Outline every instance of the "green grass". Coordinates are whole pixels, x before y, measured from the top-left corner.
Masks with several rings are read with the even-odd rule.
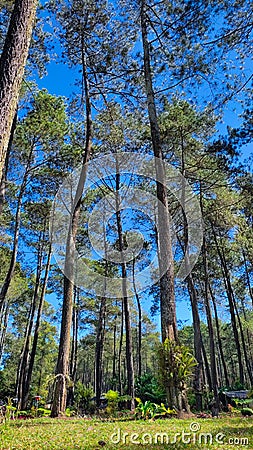
[[[105,421],[82,419],[51,419],[47,418],[28,420],[16,420],[0,425],[0,450],[30,450],[68,450],[110,449],[136,449],[140,448],[155,449],[220,449],[253,449],[253,418],[248,418],[227,416],[217,419],[168,419],[152,421]],[[167,434],[170,442],[175,438],[177,443],[163,444],[156,444],[155,435],[162,432]],[[204,437],[199,433],[209,433],[208,438],[209,444],[205,443]],[[120,432],[119,443],[112,443],[112,436],[116,442]],[[98,441],[104,441],[105,445],[101,446]],[[131,443],[131,436],[134,441],[139,443]],[[200,429],[194,433],[194,427]],[[123,433],[128,433],[124,440]],[[211,434],[213,442],[210,444]],[[152,438],[152,444],[148,443]],[[139,435],[134,437],[133,433]],[[202,438],[201,443],[197,442]],[[194,444],[194,434],[196,442]],[[160,436],[157,437],[159,443]],[[244,441],[248,438],[248,443]],[[218,444],[216,439],[220,440]]]

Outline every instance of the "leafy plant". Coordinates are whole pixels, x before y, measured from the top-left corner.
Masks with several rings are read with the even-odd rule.
[[[147,373],[138,378],[137,377],[136,386],[136,393],[139,398],[144,402],[150,400],[148,401],[154,402],[159,401],[157,402],[165,401],[166,399],[166,393],[163,387],[159,383],[158,379],[151,374]]]
[[[85,410],[85,412],[89,412],[91,408],[91,401],[94,396],[94,392],[92,388],[93,387],[87,386],[89,387],[84,386],[81,382],[77,382],[75,385],[74,396],[74,400],[77,407],[77,408],[81,408]]]
[[[117,391],[109,390],[105,395],[106,398],[108,402],[108,406],[106,408],[106,412],[109,414],[115,414],[116,410],[118,406],[119,398],[119,394]]]
[[[249,398],[247,399],[240,399],[234,398],[233,400],[235,403],[237,408],[250,406],[253,402],[253,400]]]
[[[136,398],[136,400],[138,404],[135,410],[135,413],[137,417],[139,416],[145,420],[150,419],[152,419],[158,416],[172,415],[177,413],[176,412],[176,411],[166,407],[163,402],[161,405],[148,401],[142,402],[140,398]]]
[[[241,414],[244,416],[253,416],[253,410],[250,408],[244,408],[241,410]]]
[[[180,411],[183,406],[189,411],[189,406],[186,393],[187,391],[187,385],[193,373],[193,370],[197,363],[194,357],[186,346],[179,344],[172,340],[166,339],[163,343],[159,344],[157,350],[159,365],[159,378],[162,385],[166,391],[168,403],[172,406],[176,406]]]
[[[175,415],[177,414],[175,410],[165,406],[164,403],[161,403],[161,405],[159,405],[159,407],[156,412],[156,415],[167,416]]]
[[[76,413],[75,408],[71,407],[67,407],[65,411],[66,418],[67,417],[72,417],[76,415]]]
[[[15,414],[17,410],[17,408],[13,406],[12,407],[12,402],[11,398],[8,398],[6,408],[6,415],[5,413],[6,420],[14,419],[15,418]]]
[[[41,407],[37,409],[37,417],[45,417],[50,416],[51,410],[49,409],[41,408]]]
[[[139,416],[139,415],[145,420],[153,417],[155,408],[155,403],[153,403],[150,401],[146,401],[143,403],[140,398],[136,398],[136,400],[138,404],[135,410],[136,415]]]

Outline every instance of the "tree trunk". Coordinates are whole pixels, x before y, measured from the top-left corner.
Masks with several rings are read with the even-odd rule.
[[[159,265],[161,273],[160,282],[160,301],[161,321],[162,341],[164,342],[166,338],[173,340],[177,340],[177,333],[176,314],[174,288],[174,263],[173,258],[169,215],[165,175],[162,160],[163,158],[161,141],[156,109],[152,78],[151,61],[148,38],[147,21],[147,10],[146,1],[142,0],[140,13],[144,63],[145,84],[147,99],[149,120],[150,124],[152,142],[154,155],[156,159],[156,170],[157,182],[158,214],[158,225]]]
[[[120,187],[120,175],[118,167],[116,167],[116,217],[117,227],[119,246],[119,250],[122,256],[121,261],[122,289],[123,304],[124,308],[125,324],[126,346],[126,354],[127,376],[127,393],[131,398],[131,410],[135,409],[135,402],[134,371],[133,356],[132,339],[131,324],[130,313],[126,282],[127,276],[126,263],[124,260],[123,249],[124,251],[124,242],[123,237],[121,216],[119,191]],[[116,163],[117,165],[117,158]]]
[[[15,224],[14,231],[13,244],[11,258],[6,276],[3,283],[0,293],[0,312],[5,301],[14,273],[15,268],[18,249],[18,244],[20,228],[21,218],[21,210],[23,198],[27,182],[33,151],[34,149],[32,144],[30,151],[25,171],[17,200],[17,207],[15,217]]]
[[[106,297],[102,297],[100,301],[100,305],[98,325],[97,332],[96,340],[95,359],[95,383],[96,403],[97,408],[100,406],[100,402],[102,387],[102,363],[103,359],[104,337],[104,323],[106,312]]]
[[[242,347],[245,361],[246,366],[250,382],[250,386],[252,386],[253,384],[253,376],[251,367],[250,356],[251,356],[249,352],[247,350],[244,333],[241,320],[238,309],[235,297],[234,298],[234,293],[232,290],[232,295],[235,311],[237,320],[239,327],[241,338]]]
[[[120,336],[119,346],[118,361],[118,375],[119,393],[121,397],[123,393],[122,380],[122,371],[121,373],[122,366],[121,368],[122,362],[122,351],[123,341],[124,323],[124,307],[123,298],[122,301],[121,319]]]
[[[214,332],[213,325],[212,316],[209,299],[209,292],[208,288],[209,286],[209,282],[207,262],[207,257],[206,240],[204,235],[203,240],[203,254],[204,276],[204,298],[207,320],[209,336],[210,356],[211,367],[212,385],[214,397],[214,407],[218,414],[219,411],[219,403],[220,405],[219,396],[218,386],[217,369],[215,347]],[[202,212],[203,214],[203,209]]]
[[[229,379],[228,374],[227,367],[224,355],[220,333],[219,319],[218,318],[217,308],[214,296],[209,282],[209,290],[211,297],[214,310],[215,320],[217,336],[219,351],[221,359],[224,375],[225,379],[226,387],[229,387]]]
[[[67,404],[72,406],[74,403],[74,395],[75,385],[77,373],[77,361],[78,339],[79,317],[79,297],[80,289],[76,287],[74,289],[74,302],[72,318],[72,342],[71,349],[70,366],[69,370],[71,379],[73,383],[69,388],[68,393]]]
[[[71,335],[71,329],[73,305],[74,275],[74,254],[77,231],[81,205],[81,200],[86,177],[87,165],[90,156],[91,148],[92,125],[91,112],[91,106],[85,53],[84,36],[82,38],[82,57],[83,79],[85,92],[86,110],[86,139],[82,170],[80,176],[71,213],[69,230],[66,248],[64,274],[64,287],[62,313],[60,340],[56,370],[53,401],[51,413],[51,417],[58,417],[61,412],[64,413],[66,408],[67,392],[67,382],[69,374],[69,359]]]
[[[3,210],[5,199],[6,183],[8,170],[9,164],[9,159],[13,141],[16,127],[17,123],[17,112],[16,110],[12,125],[11,130],[10,138],[8,144],[5,160],[2,176],[0,184],[0,214],[1,216]]]
[[[249,274],[247,263],[245,252],[243,249],[242,252],[244,262],[246,278],[248,287],[249,293],[252,303],[252,308],[253,306],[253,288],[251,286]]]
[[[6,302],[3,309],[0,324],[1,324],[1,328],[0,347],[0,365],[2,365],[2,359],[4,348],[6,336],[8,322],[9,314],[9,304],[10,303]]]
[[[113,385],[112,388],[114,390],[116,390],[116,357],[117,359],[116,350],[116,343],[117,333],[117,329],[116,322],[113,327],[113,357],[112,374]]]
[[[23,399],[21,409],[27,409],[28,398],[29,396],[29,392],[32,376],[33,369],[36,353],[40,326],[43,309],[45,297],[47,286],[52,251],[51,244],[50,244],[48,252],[47,260],[46,264],[45,273],[43,284],[40,296],[40,298],[35,326],[34,333],[33,342],[30,357],[27,373],[23,388]]]
[[[135,261],[133,258],[133,283],[135,295],[137,301],[138,315],[138,333],[137,344],[138,372],[138,376],[141,377],[142,371],[142,358],[141,354],[142,348],[142,310],[140,300],[137,289],[136,290],[135,275]]]
[[[192,312],[193,319],[194,337],[194,350],[195,356],[197,363],[195,370],[193,384],[194,389],[196,398],[196,407],[197,411],[201,411],[203,408],[203,403],[202,399],[203,393],[203,369],[202,346],[202,339],[200,327],[200,321],[198,307],[198,302],[197,295],[191,273],[187,278],[188,289],[190,296]]]
[[[229,274],[228,269],[218,242],[215,230],[213,224],[211,223],[214,238],[217,250],[221,264],[222,269],[225,288],[227,294],[229,306],[232,328],[234,336],[237,353],[239,369],[240,384],[244,385],[244,371],[242,358],[241,349],[237,327],[236,318],[233,299],[232,294],[232,287],[230,282],[230,278]]]
[[[25,68],[27,58],[34,24],[38,0],[15,0],[14,6],[11,17],[3,49],[0,60],[0,181],[2,178],[2,174],[4,165],[13,122],[18,102],[18,99]]]
[[[40,241],[38,250],[37,265],[36,278],[33,296],[31,306],[28,324],[24,340],[22,351],[20,356],[20,360],[17,375],[16,390],[18,401],[18,407],[23,409],[24,405],[24,395],[25,383],[27,374],[29,353],[31,337],[34,321],[34,319],[39,291],[41,275],[42,267],[42,245],[41,240],[42,236],[40,236]]]
[[[202,350],[203,360],[205,364],[205,369],[207,381],[210,393],[212,390],[212,380],[211,376],[210,367],[209,361],[208,361],[206,352],[203,340],[202,341]]]
[[[192,311],[194,334],[194,350],[195,356],[197,363],[195,370],[193,384],[194,389],[196,398],[196,407],[197,411],[201,411],[203,407],[203,403],[202,399],[203,393],[203,372],[202,343],[202,338],[201,334],[199,313],[198,306],[198,299],[192,275],[190,272],[190,263],[188,241],[188,224],[187,219],[185,213],[185,174],[186,176],[185,167],[185,157],[184,140],[181,131],[181,171],[182,175],[181,198],[181,203],[183,219],[184,228],[183,229],[183,245],[181,244],[185,257],[185,262],[188,274],[187,281],[188,290],[190,297]]]

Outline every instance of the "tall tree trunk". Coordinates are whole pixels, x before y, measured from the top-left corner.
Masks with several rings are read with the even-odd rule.
[[[2,213],[5,200],[6,184],[8,170],[9,164],[9,159],[12,146],[16,127],[17,123],[17,112],[16,110],[14,117],[11,129],[10,139],[9,140],[6,154],[4,166],[0,183],[0,216]]]
[[[140,13],[144,63],[145,85],[147,98],[148,110],[152,142],[154,155],[156,158],[156,170],[157,182],[158,214],[158,226],[159,264],[160,268],[166,268],[165,273],[162,272],[160,279],[160,301],[161,321],[162,341],[164,342],[166,338],[173,340],[177,340],[177,330],[174,285],[174,263],[173,259],[169,213],[165,178],[162,160],[163,158],[161,141],[154,95],[152,76],[150,51],[149,46],[147,25],[148,21],[146,0],[142,0]]]
[[[242,250],[243,260],[244,261],[245,271],[247,283],[248,288],[250,297],[252,302],[252,308],[253,306],[253,288],[251,286],[249,274],[247,262],[245,252],[246,251]]]
[[[39,332],[44,303],[48,280],[50,265],[51,256],[52,252],[51,243],[49,247],[48,253],[43,284],[42,289],[40,294],[40,298],[37,312],[37,316],[35,326],[32,346],[29,363],[26,377],[24,381],[23,390],[23,398],[22,402],[21,409],[26,409],[27,407],[29,392],[34,364],[39,336]]]
[[[100,300],[100,306],[98,323],[96,340],[95,359],[95,382],[96,404],[98,408],[100,406],[100,402],[102,387],[102,363],[103,359],[104,337],[104,324],[106,312],[106,298],[104,295]]]
[[[203,360],[205,365],[205,369],[207,381],[210,393],[212,390],[212,381],[210,369],[210,365],[207,356],[205,346],[203,340],[202,341],[202,350]]]
[[[66,247],[64,274],[64,287],[62,313],[60,339],[54,386],[54,393],[51,413],[51,417],[58,417],[61,411],[65,413],[67,396],[67,381],[69,373],[69,359],[71,335],[71,330],[73,303],[74,277],[74,256],[76,237],[81,206],[81,201],[87,170],[87,163],[89,159],[91,151],[92,125],[90,95],[85,53],[84,34],[82,37],[82,59],[83,81],[85,91],[86,113],[86,138],[85,149],[82,168],[79,180],[71,213],[69,230]]]
[[[198,304],[197,293],[194,284],[193,279],[191,273],[187,278],[188,292],[189,290],[192,312],[193,319],[194,337],[194,352],[197,363],[195,370],[193,384],[194,389],[196,398],[196,407],[197,411],[201,411],[203,408],[203,403],[202,399],[203,395],[203,369],[202,346],[202,339],[200,325],[200,320],[198,308]]]
[[[112,372],[112,376],[113,384],[112,389],[115,390],[116,390],[116,361],[117,357],[116,352],[116,347],[117,331],[117,327],[116,322],[113,326],[113,357]]]
[[[236,301],[233,290],[232,293],[232,294],[235,311],[237,320],[239,327],[241,339],[242,346],[245,362],[250,382],[250,386],[252,386],[253,384],[253,376],[251,366],[251,362],[250,360],[251,354],[248,352],[246,344],[245,339],[243,328],[241,320]]]
[[[42,267],[42,244],[41,240],[42,236],[41,234],[40,236],[37,261],[37,265],[35,285],[33,295],[30,312],[28,324],[24,340],[22,351],[20,356],[20,360],[17,374],[16,391],[17,396],[18,400],[18,407],[23,409],[24,403],[24,390],[28,367],[28,362],[32,331],[33,327],[36,308],[37,303],[41,277]]]
[[[127,276],[126,262],[124,260],[123,249],[124,251],[124,244],[122,228],[121,211],[121,202],[119,194],[120,186],[120,175],[118,167],[116,167],[116,217],[118,238],[119,246],[119,250],[122,256],[120,266],[121,264],[122,286],[122,293],[124,310],[125,324],[126,348],[127,381],[127,393],[131,398],[131,410],[135,409],[135,404],[134,369],[133,358],[132,337],[131,326],[130,311],[126,284]],[[117,164],[117,157],[116,159],[116,166]]]
[[[212,223],[211,224],[214,238],[217,250],[221,264],[224,282],[226,292],[229,304],[229,306],[232,328],[236,347],[237,351],[237,356],[238,360],[239,370],[240,383],[244,386],[244,371],[242,358],[241,349],[237,327],[236,318],[234,307],[234,303],[232,295],[232,285],[231,287],[229,272],[225,261],[224,260],[224,256],[219,245],[214,227]]]
[[[249,370],[252,375],[252,371],[253,363],[252,365],[253,360],[251,346],[252,348],[252,339],[250,335],[249,328],[250,325],[247,324],[247,316],[245,306],[245,302],[243,297],[241,300],[241,307],[243,315],[243,318],[245,322],[246,326],[247,345],[247,351],[246,353],[248,361],[248,372]],[[239,320],[240,318],[241,328],[241,332],[244,337],[243,329],[242,325],[241,320],[238,313]],[[251,376],[249,374],[251,385],[253,385]],[[246,348],[246,342],[245,343],[245,350]],[[246,341],[246,339],[244,339],[245,341]]]
[[[135,259],[133,259],[133,285],[136,299],[137,303],[138,313],[138,330],[137,345],[138,365],[138,376],[141,377],[142,371],[142,358],[141,354],[142,348],[142,311],[141,304],[137,289],[136,290],[135,275]]]
[[[231,304],[234,311],[234,313],[238,323],[241,337],[241,340],[244,357],[247,370],[249,376],[250,384],[253,385],[253,376],[251,366],[249,361],[248,354],[245,341],[243,329],[240,317],[238,310],[236,301],[230,278],[229,269],[228,271],[227,263],[224,252],[224,251],[221,247],[220,252],[220,253],[222,257],[222,264],[224,269],[224,273],[226,278],[227,294],[230,298]],[[243,371],[243,367],[240,368],[240,364],[239,362],[240,376]],[[240,346],[239,340],[238,336],[238,342]],[[238,333],[237,331],[237,334],[239,337]]]
[[[203,407],[203,403],[202,399],[203,395],[203,369],[202,346],[202,338],[200,326],[200,320],[198,306],[198,301],[197,292],[195,288],[193,277],[191,273],[189,273],[190,269],[190,263],[188,241],[188,224],[185,212],[185,204],[186,200],[185,195],[185,178],[186,174],[185,167],[185,149],[183,136],[181,130],[181,171],[182,175],[181,198],[181,203],[183,219],[183,244],[180,243],[184,253],[186,269],[189,274],[187,278],[187,285],[191,303],[194,333],[194,351],[197,364],[195,370],[193,383],[196,399],[196,407],[197,411],[201,411]]]
[[[9,303],[5,301],[1,317],[1,322],[0,320],[1,328],[0,347],[0,366],[2,363],[2,359],[4,348],[6,336],[8,322],[9,314],[9,308],[10,310]]]
[[[29,175],[29,171],[31,163],[32,156],[34,148],[32,144],[30,150],[23,178],[17,200],[17,207],[15,217],[15,223],[13,241],[13,245],[12,250],[11,257],[7,273],[4,280],[0,293],[0,312],[4,303],[14,274],[16,263],[18,248],[18,244],[20,228],[21,220],[21,210],[24,192],[25,192],[27,181]]]
[[[225,359],[223,350],[221,337],[220,332],[220,328],[218,316],[217,308],[215,299],[213,293],[210,283],[209,284],[209,290],[212,301],[214,311],[216,328],[217,338],[219,350],[220,355],[223,369],[225,380],[226,386],[229,387],[229,379],[228,375],[227,366]]]
[[[17,107],[19,94],[23,77],[29,49],[36,12],[38,0],[15,0],[14,6],[11,17],[3,49],[0,60],[0,181],[2,178],[2,173],[11,132],[13,121]]]
[[[67,404],[72,406],[74,403],[74,395],[75,385],[77,374],[77,361],[78,339],[79,317],[79,302],[80,288],[74,287],[74,301],[72,319],[72,342],[71,349],[70,366],[69,370],[71,379],[73,383],[69,388],[68,393]]]
[[[120,335],[119,347],[118,358],[118,376],[119,392],[120,396],[123,395],[122,376],[122,350],[123,344],[124,324],[124,303],[122,298],[121,320]]]
[[[215,346],[215,339],[213,326],[212,315],[209,298],[209,282],[207,262],[207,255],[206,240],[204,235],[203,240],[203,247],[202,245],[203,253],[204,277],[204,298],[206,314],[208,327],[209,336],[210,356],[211,367],[212,385],[214,397],[214,403],[213,407],[215,408],[215,415],[218,415],[219,409],[219,394],[218,387],[217,368]]]

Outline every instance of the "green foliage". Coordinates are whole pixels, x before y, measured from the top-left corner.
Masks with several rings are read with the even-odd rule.
[[[186,346],[178,344],[172,340],[166,339],[163,344],[159,344],[157,351],[159,362],[159,378],[164,386],[170,381],[173,380],[176,387],[181,390],[184,389],[186,384],[188,383],[192,376],[194,368],[197,364],[195,358]]]
[[[14,419],[17,409],[17,408],[12,405],[12,399],[9,397],[7,401],[6,410],[6,412],[5,416],[6,420]]]
[[[249,408],[244,408],[241,410],[241,414],[244,416],[253,416],[253,409]]]
[[[251,406],[253,403],[253,399],[235,399],[237,398],[233,399],[233,400],[235,403],[237,408],[240,408],[246,406]]]
[[[108,402],[108,406],[106,408],[106,412],[110,415],[114,415],[117,409],[119,400],[120,398],[119,394],[117,391],[109,390],[105,395],[106,398]]]
[[[92,406],[91,401],[91,400],[94,396],[94,392],[92,387],[90,386],[85,386],[79,381],[75,384],[74,391],[74,399],[75,405],[79,408],[84,409],[88,413]]]
[[[135,400],[136,400],[138,404],[136,408],[135,409],[135,416],[141,418],[145,420],[150,419],[152,419],[159,416],[169,416],[177,413],[176,412],[176,411],[172,409],[168,408],[162,403],[159,405],[150,401],[146,401],[143,403],[140,398],[136,398]]]
[[[248,398],[253,399],[253,386],[248,393]]]
[[[50,416],[51,410],[43,408],[42,409],[41,407],[37,409],[37,417],[45,417]]]
[[[142,402],[148,401],[148,400],[152,402],[157,401],[162,401],[166,399],[166,394],[164,390],[159,383],[157,378],[153,375],[151,373],[147,373],[138,378],[136,382],[136,395],[141,398]]]
[[[113,402],[118,402],[119,398],[119,393],[117,391],[109,390],[105,395],[105,396],[108,401],[108,403]]]
[[[65,416],[67,417],[71,417],[76,416],[76,411],[74,407],[67,407],[65,411]],[[51,411],[50,412],[51,414]]]

